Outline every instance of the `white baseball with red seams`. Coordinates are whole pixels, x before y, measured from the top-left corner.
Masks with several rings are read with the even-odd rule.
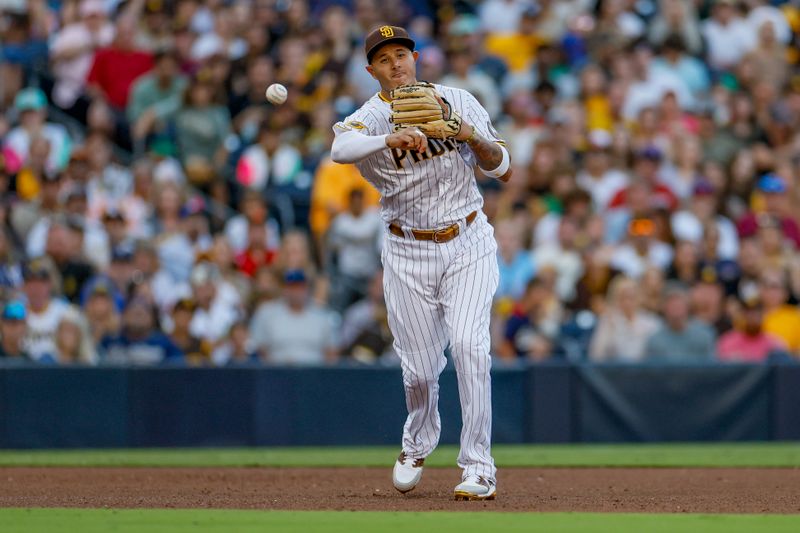
[[[275,105],[279,105],[284,103],[286,101],[288,94],[286,87],[279,83],[272,83],[267,89],[265,93],[266,99],[271,103]]]
[[[403,431],[402,450],[412,459],[426,458],[438,444],[441,428],[438,410],[439,376],[446,363],[443,351],[450,346],[457,373],[463,422],[458,463],[463,470],[463,478],[479,476],[496,483],[496,470],[491,453],[491,368],[489,326],[492,300],[498,284],[497,247],[492,228],[482,211],[483,201],[475,180],[476,157],[467,144],[451,140],[429,139],[426,153],[386,148],[385,137],[392,132],[390,105],[379,92],[353,114],[334,126],[333,160],[343,163],[355,163],[360,172],[381,194],[381,215],[387,229],[382,255],[385,295],[395,349],[401,360],[408,415]],[[461,116],[485,138],[502,144],[485,110],[471,94],[460,89],[436,85],[437,89]],[[459,224],[459,236],[443,243],[413,239],[411,229],[443,229],[453,224]],[[403,238],[388,231],[389,223],[399,224],[404,234]],[[477,217],[470,225],[465,222],[469,214],[478,211]]]

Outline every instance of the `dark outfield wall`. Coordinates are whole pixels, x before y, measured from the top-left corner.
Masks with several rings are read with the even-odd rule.
[[[405,408],[399,370],[375,368],[292,369],[259,368],[247,369],[1,368],[0,373],[0,448],[187,446],[336,445],[399,444]],[[496,443],[564,442],[683,441],[800,439],[800,366],[719,366],[697,367],[543,365],[526,368],[493,370],[494,438]],[[448,368],[442,376],[440,408],[443,422],[442,443],[458,443],[460,420],[455,371]]]

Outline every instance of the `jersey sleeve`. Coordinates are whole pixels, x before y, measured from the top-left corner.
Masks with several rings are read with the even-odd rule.
[[[333,127],[334,132],[337,136],[341,133],[353,131],[366,135],[376,135],[375,130],[374,123],[369,114],[362,109],[360,109],[343,120],[335,123]]]

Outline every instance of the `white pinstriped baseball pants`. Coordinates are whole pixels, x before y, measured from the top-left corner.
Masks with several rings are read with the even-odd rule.
[[[457,462],[465,476],[473,474],[495,481],[496,470],[491,453],[491,368],[489,327],[492,300],[498,284],[497,247],[492,228],[482,211],[473,223],[465,228],[462,221],[461,234],[449,242],[440,244],[395,236],[387,231],[382,256],[384,271],[384,287],[390,328],[394,337],[394,347],[401,360],[408,415],[403,432],[402,448],[410,458],[426,458],[438,444],[441,428],[438,406],[439,376],[446,363],[443,352],[449,343],[457,372],[462,418],[461,447]]]

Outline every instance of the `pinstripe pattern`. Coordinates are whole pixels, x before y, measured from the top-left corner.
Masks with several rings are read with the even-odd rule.
[[[495,483],[496,471],[490,448],[492,415],[491,410],[490,348],[489,327],[491,303],[499,278],[493,230],[482,211],[470,226],[463,221],[470,212],[481,210],[483,201],[474,178],[475,156],[466,144],[432,142],[427,156],[383,150],[356,163],[363,176],[381,192],[382,216],[386,223],[397,222],[407,234],[405,238],[386,232],[382,255],[385,297],[395,350],[400,355],[408,415],[403,431],[402,448],[413,459],[427,457],[438,444],[441,428],[438,410],[439,376],[446,363],[443,353],[449,343],[457,372],[463,423],[458,461],[464,476],[479,475]],[[439,91],[461,115],[485,137],[501,142],[491,125],[487,113],[469,93],[459,89],[437,86]],[[360,122],[369,135],[379,135],[392,132],[389,105],[376,95],[343,122]],[[458,222],[462,231],[457,238],[442,244],[408,238],[410,228],[433,229],[445,227]]]

